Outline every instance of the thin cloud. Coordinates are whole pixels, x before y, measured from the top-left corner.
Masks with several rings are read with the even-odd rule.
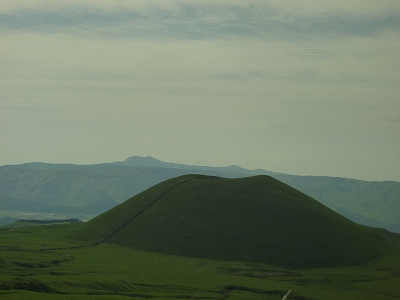
[[[20,2],[14,6],[10,3],[0,6],[0,26],[12,30],[42,31],[49,32],[67,31],[88,32],[92,34],[109,35],[109,37],[155,37],[190,38],[194,39],[223,37],[230,36],[241,36],[265,38],[281,36],[289,34],[293,39],[307,38],[316,34],[323,35],[371,35],[387,30],[400,30],[399,8],[391,10],[387,9],[373,11],[369,9],[354,10],[352,6],[341,6],[341,10],[334,6],[328,6],[332,10],[322,9],[326,6],[314,3],[304,4],[300,6],[294,2],[290,1],[279,4],[275,2],[250,1],[245,4],[236,2],[182,1],[156,1],[142,2],[120,1],[113,4],[108,1],[95,2],[91,1],[62,1],[57,3],[45,1]]]

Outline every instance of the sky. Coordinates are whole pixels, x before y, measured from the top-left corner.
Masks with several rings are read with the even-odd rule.
[[[335,1],[297,0],[214,1],[182,0],[112,0],[1,0],[0,8],[0,165],[35,162],[87,164],[120,161],[132,155],[151,156],[167,162],[214,166],[238,165],[250,169],[262,168],[271,171],[302,175],[321,175],[378,181],[387,180],[400,181],[400,1],[340,0]]]

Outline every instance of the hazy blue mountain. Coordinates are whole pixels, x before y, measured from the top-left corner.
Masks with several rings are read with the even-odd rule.
[[[238,166],[218,167],[186,165],[164,162],[149,156],[145,157],[134,156],[120,162],[91,165],[55,164],[39,163],[30,163],[18,165],[0,166],[0,218],[16,217],[15,212],[21,212],[55,214],[63,214],[70,218],[78,217],[87,219],[95,216],[162,181],[185,174],[203,174],[231,178],[258,175],[269,175],[305,193],[346,217],[356,222],[373,227],[382,227],[395,232],[400,232],[400,183],[392,181],[382,182],[372,182],[352,179],[317,176],[301,176],[272,172],[260,169],[254,170],[245,169]]]
[[[212,172],[224,172],[243,173],[251,175],[258,172],[250,170],[234,165],[229,166],[225,167],[216,167],[204,166],[190,165],[180,164],[165,162],[161,161],[150,156],[144,157],[137,156],[133,156],[128,158],[119,164],[128,166],[145,167],[170,168],[188,170],[199,170],[204,171],[204,170]],[[264,170],[260,171],[270,174],[274,174],[275,173]]]

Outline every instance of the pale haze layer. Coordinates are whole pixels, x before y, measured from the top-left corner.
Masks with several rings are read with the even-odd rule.
[[[57,1],[43,0],[17,1],[5,0],[0,2],[0,165],[34,162],[89,164],[122,160],[132,155],[151,156],[170,162],[215,166],[238,165],[251,169],[259,168],[292,174],[337,176],[371,180],[400,180],[400,1],[388,1],[283,1]]]

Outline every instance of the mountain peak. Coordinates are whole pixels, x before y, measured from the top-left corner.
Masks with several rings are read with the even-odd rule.
[[[123,161],[122,163],[126,165],[133,166],[140,166],[155,167],[159,167],[166,166],[168,163],[160,161],[161,160],[156,159],[151,156],[144,157],[140,156],[131,156]]]

